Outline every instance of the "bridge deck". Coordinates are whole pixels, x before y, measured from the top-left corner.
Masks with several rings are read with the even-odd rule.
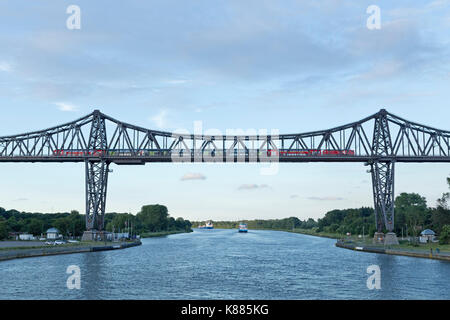
[[[29,157],[18,157],[0,157],[0,162],[7,163],[62,163],[73,162],[78,163],[87,161],[92,162],[96,162],[105,161],[109,163],[114,163],[120,165],[128,165],[150,163],[185,162],[190,163],[198,162],[221,163],[227,162],[232,163],[243,162],[250,163],[254,162],[259,163],[274,163],[278,162],[283,163],[314,162],[360,162],[364,163],[377,161],[382,162],[389,162],[394,161],[400,163],[409,163],[413,162],[426,163],[449,163],[449,157],[432,157],[428,156],[418,157],[403,157],[373,156],[313,156],[293,157],[289,156],[269,157],[237,157],[225,158],[216,156],[214,157],[195,157],[185,156],[181,157],[163,156],[144,156],[140,157],[132,156],[81,157],[65,157],[51,156]]]

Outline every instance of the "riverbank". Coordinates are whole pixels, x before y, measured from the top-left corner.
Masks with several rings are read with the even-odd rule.
[[[373,253],[377,253],[415,257],[441,260],[446,261],[450,261],[450,245],[428,244],[422,244],[417,247],[413,247],[407,244],[402,243],[398,245],[394,245],[387,247],[380,245],[371,244],[371,239],[366,239],[365,243],[361,239],[354,237],[347,237],[346,240],[341,240],[345,235],[319,232],[315,232],[314,230],[304,229],[295,229],[286,231],[296,233],[314,236],[329,238],[337,240],[336,247],[365,252]]]
[[[141,245],[142,244],[140,240],[131,242],[101,244],[101,242],[94,242],[74,244],[56,246],[26,247],[3,248],[0,251],[0,261],[10,260],[14,259],[34,257],[54,255],[90,252],[94,252],[112,250],[119,250]]]
[[[439,254],[436,250],[431,250],[409,249],[404,247],[398,246],[385,247],[373,245],[367,245],[349,242],[338,240],[335,245],[337,247],[358,251],[365,252],[386,254],[395,255],[423,258],[433,259],[446,261],[450,261],[450,252],[444,251],[439,251]]]
[[[187,231],[183,230],[180,230],[176,231],[167,231],[155,232],[145,233],[141,234],[141,238],[147,238],[158,237],[162,237],[175,234],[188,233],[194,232],[192,231],[194,230]]]
[[[319,232],[317,232],[313,229],[293,229],[289,230],[285,230],[288,232],[297,233],[314,236],[318,237],[322,237],[327,238],[338,240],[340,238],[342,238],[342,235],[333,233]]]

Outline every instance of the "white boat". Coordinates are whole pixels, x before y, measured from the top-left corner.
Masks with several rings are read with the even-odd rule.
[[[214,225],[213,225],[212,221],[207,221],[205,225],[199,225],[199,227],[197,228],[202,229],[214,229]]]
[[[239,226],[238,232],[243,233],[249,232],[248,231],[248,227],[246,223],[240,223]]]

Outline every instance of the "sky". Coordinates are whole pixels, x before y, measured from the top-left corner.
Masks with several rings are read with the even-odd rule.
[[[450,0],[407,1],[281,0],[93,1],[48,1],[0,0],[0,136],[43,129],[79,118],[97,109],[117,119],[151,129],[170,131],[183,129],[193,133],[194,121],[201,121],[204,130],[277,130],[281,133],[297,133],[329,128],[358,120],[384,108],[400,117],[450,131]],[[276,175],[261,175],[261,169],[268,164],[152,164],[144,166],[114,166],[109,179],[107,211],[137,213],[142,205],[159,203],[167,206],[171,215],[192,220],[226,220],[282,218],[292,216],[302,219],[322,217],[329,210],[373,205],[370,175],[362,164],[324,163],[281,164]],[[84,213],[84,164],[32,164],[0,164],[0,207],[32,212],[65,212],[74,209]],[[431,207],[447,189],[445,178],[450,175],[449,164],[397,164],[395,193],[416,192],[426,197]],[[369,29],[367,8],[372,5],[380,7],[380,29]],[[66,25],[72,14],[66,10],[71,4],[80,7],[80,29],[69,29]]]

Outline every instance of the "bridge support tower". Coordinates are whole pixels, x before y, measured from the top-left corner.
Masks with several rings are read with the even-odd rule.
[[[106,204],[107,188],[109,168],[109,163],[104,161],[100,162],[90,162],[86,161],[86,230],[83,236],[83,240],[99,240],[103,238],[104,224],[104,219]]]
[[[389,245],[394,244],[398,244],[398,240],[394,230],[394,187],[395,161],[375,161],[370,164],[371,168],[375,215],[375,221],[377,230],[374,236],[374,242],[382,242]],[[382,110],[378,115],[375,121],[372,153],[378,157],[392,157],[392,144],[386,110]],[[385,236],[383,232],[385,228],[387,232]]]
[[[104,219],[106,204],[107,189],[109,168],[109,162],[103,160],[90,161],[88,158],[85,162],[86,204],[86,230],[83,235],[82,240],[99,240],[104,238]],[[87,149],[87,153],[96,153],[102,155],[103,152],[108,149],[106,132],[105,119],[101,117],[101,113],[95,110]]]

